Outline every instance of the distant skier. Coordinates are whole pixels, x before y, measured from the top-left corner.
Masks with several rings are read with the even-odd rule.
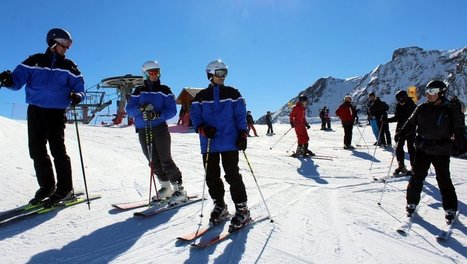
[[[376,97],[374,92],[370,92],[368,96],[368,100],[366,105],[367,109],[366,109],[368,117],[368,121],[376,140],[377,141],[373,144],[378,146],[379,142],[379,128],[378,123],[375,116],[371,113],[370,108],[374,101]]]
[[[259,137],[258,136],[256,129],[254,125],[254,121],[253,117],[251,113],[251,111],[247,111],[247,115],[246,119],[247,119],[248,132],[248,136],[250,136],[250,130],[253,130],[254,134],[255,137]]]
[[[386,120],[387,118],[387,111],[389,110],[389,106],[383,101],[378,97],[375,97],[370,107],[370,112],[371,116],[373,116],[377,123],[379,133],[378,134],[379,136],[378,141],[378,145],[386,147],[391,146],[391,135],[389,130],[389,126]]]
[[[84,79],[74,62],[66,58],[65,54],[72,44],[72,37],[65,29],[53,28],[47,33],[46,40],[48,46],[45,52],[32,55],[15,68],[13,72],[5,71],[0,74],[0,80],[4,86],[14,90],[20,90],[25,84],[26,101],[29,105],[27,115],[29,153],[34,162],[34,166],[39,187],[30,203],[37,204],[44,200],[45,206],[51,206],[61,201],[74,196],[73,189],[72,171],[70,159],[66,151],[65,140],[66,109],[70,104],[74,107],[84,99]],[[57,175],[57,185],[55,185],[54,170],[47,149],[47,143],[49,143],[50,152],[54,159],[55,171]]]
[[[408,95],[406,91],[401,90],[397,92],[395,96],[397,103],[396,109],[393,117],[387,119],[387,123],[397,122],[396,129],[396,134],[400,131],[402,127],[413,112],[415,110],[416,106],[412,99]],[[409,174],[409,176],[412,172],[407,170],[404,161],[405,160],[404,149],[405,142],[407,142],[407,147],[409,155],[411,168],[413,170],[415,159],[415,130],[411,131],[413,132],[408,133],[406,137],[402,140],[396,141],[397,143],[395,152],[398,163],[398,168],[396,168],[393,174],[397,176],[398,174],[404,175]]]
[[[174,95],[168,86],[161,84],[160,77],[161,76],[160,65],[157,61],[146,61],[141,68],[145,79],[144,85],[136,88],[127,103],[126,110],[130,116],[134,118],[139,140],[143,153],[149,161],[151,160],[150,166],[151,170],[157,177],[162,187],[157,192],[159,197],[154,197],[154,199],[170,199],[169,204],[173,205],[185,202],[187,201],[187,194],[182,184],[182,175],[179,169],[173,161],[171,153],[171,138],[166,121],[174,117],[177,113]]]
[[[271,136],[276,134],[273,132],[272,119],[271,112],[269,111],[267,111],[265,119],[266,119],[266,123],[268,127],[267,134],[265,135]]]
[[[320,110],[319,115],[321,122],[321,129],[319,130],[326,130],[326,116],[325,118],[327,107],[325,106]]]
[[[328,107],[325,112],[324,117],[326,124],[326,130],[332,130],[331,125],[331,118]]]
[[[344,149],[353,149],[355,148],[351,145],[352,137],[352,133],[353,127],[356,117],[356,111],[355,107],[351,104],[352,98],[349,96],[345,96],[344,101],[335,112],[337,116],[341,119],[342,125],[344,129]]]
[[[442,199],[442,205],[445,212],[446,221],[450,223],[455,217],[458,206],[457,196],[451,179],[449,166],[450,162],[450,156],[453,144],[464,146],[465,143],[463,134],[465,127],[464,115],[453,108],[453,107],[445,97],[448,88],[444,82],[437,80],[432,80],[427,84],[425,92],[427,101],[417,107],[404,125],[396,135],[396,140],[401,141],[405,139],[416,129],[416,138],[415,140],[416,148],[414,168],[414,173],[410,179],[407,189],[407,203],[406,207],[407,215],[411,216],[414,212],[420,200],[420,194],[422,190],[424,181],[428,173],[431,164],[434,166],[437,180]]]
[[[316,155],[312,151],[308,149],[309,145],[309,138],[307,130],[310,126],[306,119],[306,110],[307,98],[305,95],[301,95],[298,100],[296,104],[293,108],[289,116],[290,120],[291,127],[294,128],[297,136],[297,143],[298,143],[296,151],[294,155],[298,157],[311,156]]]
[[[223,85],[228,72],[227,65],[220,60],[209,62],[206,68],[207,77],[211,82],[207,88],[200,91],[193,100],[191,108],[191,119],[196,132],[199,133],[200,145],[206,172],[206,182],[209,193],[214,202],[214,207],[210,216],[210,223],[216,223],[229,214],[224,198],[225,191],[223,182],[221,178],[220,161],[225,173],[225,179],[230,186],[230,193],[237,212],[231,220],[231,228],[236,229],[250,222],[250,212],[247,206],[247,195],[244,183],[238,167],[239,159],[239,150],[245,151],[247,147],[247,130],[245,101],[238,90],[232,87]]]

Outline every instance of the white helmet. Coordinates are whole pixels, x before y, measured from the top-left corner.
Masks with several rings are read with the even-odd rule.
[[[210,80],[211,80],[213,74],[214,75],[215,74],[217,70],[225,70],[226,72],[228,71],[228,67],[222,60],[218,59],[209,63],[206,67],[207,78]]]
[[[160,71],[160,66],[158,62],[156,61],[146,61],[142,66],[142,71],[144,75],[144,76],[146,80],[149,76],[147,72],[148,71],[154,69],[159,69]]]

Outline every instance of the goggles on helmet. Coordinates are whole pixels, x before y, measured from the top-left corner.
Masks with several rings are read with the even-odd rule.
[[[428,88],[427,90],[426,88],[425,94],[428,94],[434,96],[432,95],[436,95],[440,92],[440,88]]]
[[[160,69],[151,69],[146,72],[148,76],[159,76],[160,74]]]
[[[71,46],[72,42],[71,40],[67,39],[58,38],[53,40],[59,45],[67,49]]]
[[[226,77],[228,73],[228,70],[226,69],[218,69],[220,70],[215,70],[214,72],[214,76],[221,78]]]

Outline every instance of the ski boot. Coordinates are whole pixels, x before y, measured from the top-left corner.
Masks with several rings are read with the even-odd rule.
[[[161,187],[157,192],[157,195],[152,197],[152,201],[154,202],[158,202],[166,199],[171,198],[171,197],[174,192],[172,189],[172,186],[170,182],[168,181],[160,181]]]
[[[304,157],[305,153],[304,148],[302,144],[298,144],[297,147],[296,152],[293,154],[291,155],[294,157]]]
[[[169,206],[174,206],[183,203],[187,202],[188,198],[187,199],[187,194],[183,187],[181,183],[173,183],[173,189],[174,191],[169,202]]]
[[[309,144],[307,143],[305,143],[304,146],[304,152],[306,156],[315,156],[315,155],[312,151],[308,149]]]
[[[456,216],[456,210],[451,209],[447,209],[445,212],[445,216],[446,222],[447,224],[451,224],[455,218]]]
[[[36,205],[40,203],[45,199],[51,196],[56,191],[56,187],[55,186],[51,188],[52,189],[41,187],[40,189],[36,191],[34,198],[29,201],[29,204],[34,205]]]
[[[214,201],[215,206],[214,207],[210,215],[210,219],[209,221],[211,225],[215,225],[216,224],[221,220],[226,217],[229,213],[227,207],[227,206],[224,201]]]
[[[395,169],[394,174],[393,172],[393,176],[397,177],[400,176],[398,177],[406,176],[408,172],[405,166],[406,165],[400,164],[399,163],[399,167]]]
[[[71,191],[62,193],[63,192],[57,192],[57,191],[44,201],[44,207],[49,208],[61,203],[65,201],[70,201],[74,199],[75,199],[74,191],[72,189]]]
[[[407,217],[411,217],[413,213],[414,213],[416,208],[416,204],[407,204],[406,208],[407,216]]]
[[[231,220],[231,223],[229,227],[229,232],[231,233],[241,228],[246,225],[251,221],[250,212],[245,202],[234,205],[236,206],[236,212],[234,216]]]

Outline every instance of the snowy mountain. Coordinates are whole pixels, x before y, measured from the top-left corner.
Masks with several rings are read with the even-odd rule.
[[[90,211],[85,203],[40,215],[21,222],[0,226],[0,263],[28,263],[32,264],[55,263],[79,264],[124,263],[192,263],[196,264],[213,263],[225,264],[252,263],[280,264],[285,263],[308,264],[312,263],[373,264],[413,263],[434,264],[465,263],[467,252],[466,204],[467,194],[465,169],[467,161],[453,158],[450,163],[452,179],[458,195],[460,215],[449,240],[441,242],[434,237],[444,225],[444,214],[433,168],[426,180],[417,216],[408,234],[403,237],[395,231],[404,218],[406,178],[396,178],[385,184],[374,181],[372,177],[384,177],[395,168],[391,167],[392,151],[363,146],[375,142],[370,128],[354,127],[354,145],[363,145],[353,151],[342,150],[343,131],[336,121],[333,131],[320,131],[318,124],[312,124],[310,131],[310,148],[322,158],[298,159],[289,157],[290,150],[296,146],[294,133],[286,133],[291,126],[284,124],[274,124],[276,136],[265,136],[266,126],[256,125],[260,136],[249,138],[246,153],[252,170],[241,153],[239,166],[247,189],[248,203],[252,217],[271,216],[275,223],[263,221],[241,231],[224,241],[205,249],[193,249],[189,243],[177,242],[176,237],[196,231],[200,223],[205,226],[213,204],[206,191],[207,200],[145,219],[134,217],[133,213],[139,210],[119,211],[111,207],[112,203],[149,199],[149,170],[133,127],[105,127],[78,125],[88,188],[91,195],[100,194],[103,198],[91,202]],[[28,155],[26,123],[0,117],[0,146],[3,155],[1,159],[0,212],[22,205],[31,198],[37,188],[37,184],[33,164]],[[171,124],[172,152],[174,160],[182,172],[184,185],[189,194],[203,195],[204,173],[197,134],[184,131]],[[75,191],[84,190],[75,126],[71,124],[66,127],[66,145],[72,162]],[[232,213],[234,209],[226,183],[226,201]],[[201,239],[205,241],[219,233],[218,228]]]
[[[315,83],[306,89],[299,92],[297,96],[291,99],[273,114],[273,122],[288,123],[288,116],[299,95],[306,95],[309,101],[308,110],[308,116],[314,121],[313,117],[317,117],[320,109],[324,106],[328,107],[332,115],[341,103],[344,96],[351,95],[354,103],[360,111],[359,115],[364,115],[368,94],[372,91],[391,107],[390,112],[395,109],[395,93],[400,90],[405,90],[411,86],[417,87],[419,97],[424,94],[424,87],[431,79],[440,79],[449,84],[448,97],[455,95],[465,102],[467,98],[467,47],[448,51],[434,50],[424,50],[418,47],[408,47],[395,50],[391,61],[378,66],[366,75],[347,79],[338,79],[331,77],[318,79]],[[264,124],[264,116],[258,119],[257,123]]]

